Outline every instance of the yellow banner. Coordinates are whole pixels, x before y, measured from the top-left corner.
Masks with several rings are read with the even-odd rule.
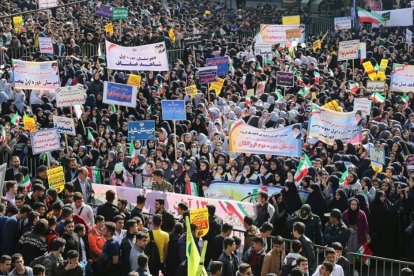
[[[384,71],[378,71],[377,74],[377,78],[382,81],[385,81],[386,80],[386,76]]]
[[[380,69],[384,71],[386,70],[388,63],[388,59],[381,59],[380,65]]]
[[[131,85],[139,87],[141,82],[141,77],[140,75],[130,74],[128,78],[127,84],[130,85]]]
[[[372,73],[373,72],[375,72],[374,68],[371,62],[372,61],[367,61],[362,64],[365,70],[365,71],[368,75]]]
[[[186,87],[185,88],[185,93],[190,96],[192,97],[190,98],[194,98],[197,93],[198,92],[197,87],[196,85],[191,85]]]
[[[283,16],[282,19],[282,24],[285,25],[300,25],[300,15],[296,15],[294,16]]]
[[[105,25],[105,31],[106,33],[110,33],[110,35],[113,35],[114,31],[113,24],[111,23],[107,23],[109,24]]]
[[[319,40],[314,41],[312,45],[313,51],[317,51],[317,49],[321,49],[321,40],[317,39]]]
[[[13,18],[13,23],[14,29],[16,32],[20,32],[22,30],[22,26],[24,23],[23,17],[21,16],[16,16],[14,17]]]
[[[56,189],[58,193],[62,192],[64,190],[65,180],[64,175],[63,166],[59,166],[59,167],[54,168],[47,171],[49,186],[50,184],[50,188]]]
[[[324,107],[331,110],[339,112],[342,112],[342,109],[338,104],[336,100],[333,100],[329,102],[322,106]]]
[[[196,225],[197,227],[196,237],[202,237],[206,235],[208,233],[209,229],[209,219],[208,210],[205,206],[205,208],[201,208],[192,210],[190,210],[190,223]]]
[[[35,132],[36,130],[36,124],[35,119],[27,116],[23,116],[24,129],[29,131],[30,132]]]
[[[216,96],[220,96],[219,95],[224,84],[224,79],[220,78],[218,78],[218,80],[210,84],[210,90],[214,90],[216,95]]]

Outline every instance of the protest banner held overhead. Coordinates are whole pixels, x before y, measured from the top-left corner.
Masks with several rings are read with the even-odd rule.
[[[112,104],[131,107],[135,107],[137,98],[137,87],[129,85],[122,84],[110,82],[104,82],[104,87],[103,102],[108,104]]]

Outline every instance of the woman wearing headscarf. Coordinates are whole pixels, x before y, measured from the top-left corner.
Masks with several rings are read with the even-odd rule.
[[[329,205],[329,210],[335,209],[339,209],[341,212],[342,214],[348,207],[348,199],[346,194],[344,190],[340,189],[338,189],[335,194],[334,198],[332,200]]]
[[[311,191],[307,198],[306,203],[310,205],[311,207],[311,211],[322,219],[324,218],[324,214],[327,213],[328,209],[326,202],[319,185],[317,184],[311,184],[310,187]]]
[[[369,204],[371,204],[373,201],[375,197],[376,193],[375,187],[373,187],[372,182],[372,180],[368,177],[363,177],[361,180],[362,191],[364,195],[365,195],[367,199]]]
[[[14,104],[16,108],[20,115],[23,115],[25,107],[25,92],[24,94],[23,90],[18,91],[20,92],[16,92],[14,100]]]
[[[189,159],[185,161],[183,166],[183,170],[179,177],[176,179],[175,184],[175,192],[178,193],[185,193],[186,189],[186,175],[189,180],[189,181],[194,183],[198,183],[197,167],[194,162],[193,160]]]
[[[271,220],[272,225],[274,225],[272,235],[275,236],[279,235],[285,238],[287,237],[287,227],[286,225],[288,214],[286,210],[286,205],[281,192],[275,192],[271,197],[269,202],[273,205],[275,211]]]
[[[241,176],[239,182],[241,184],[258,184],[258,177],[257,175],[251,167],[250,165],[246,164],[243,167],[243,172],[242,170]]]
[[[344,222],[348,227],[350,234],[347,245],[348,252],[356,252],[365,242],[370,243],[371,241],[369,234],[369,229],[367,216],[364,211],[359,208],[359,200],[353,197],[349,202],[349,208],[343,213],[342,217]]]
[[[371,212],[370,215],[372,226],[372,247],[374,254],[381,257],[392,258],[397,257],[396,252],[397,239],[396,239],[398,231],[397,230],[397,214],[393,204],[387,199],[384,191],[378,190],[374,200],[370,207]]]
[[[268,163],[263,163],[260,167],[259,171],[258,180],[261,185],[268,186],[274,186],[275,184],[275,180],[274,176],[270,171],[270,167]]]
[[[88,151],[87,147],[85,145],[81,145],[79,148],[79,152],[78,155],[80,159],[82,166],[86,166],[87,167],[91,166],[91,160],[87,153]]]
[[[287,212],[289,216],[301,208],[302,204],[298,190],[294,182],[292,181],[286,180],[284,188],[281,192],[284,200],[286,204],[286,212]]]
[[[204,196],[204,192],[208,187],[210,184],[212,180],[212,176],[210,170],[210,166],[209,162],[201,158],[198,171],[198,178],[199,180],[197,184],[198,188],[198,195],[202,197]]]

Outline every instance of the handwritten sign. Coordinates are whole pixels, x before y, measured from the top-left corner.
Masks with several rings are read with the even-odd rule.
[[[349,41],[343,41],[339,42],[338,59],[339,61],[352,59],[356,59],[358,58],[359,46],[360,41],[358,40],[351,40]]]
[[[165,120],[186,120],[186,116],[185,101],[183,100],[163,100],[161,101],[162,113],[162,119]]]
[[[76,132],[73,118],[69,118],[60,116],[53,116],[53,124],[55,128],[57,128],[60,133],[62,133],[70,135],[76,135]]]
[[[362,131],[359,125],[361,118],[356,115],[356,111],[350,112],[336,112],[313,104],[309,122],[308,137],[317,139],[329,145],[333,145],[336,139],[342,140],[344,143],[359,144],[362,142]]]
[[[378,148],[377,148],[374,146],[369,145],[368,150],[368,159],[369,159],[374,162],[379,163],[384,165],[385,163],[385,153],[384,149]]]
[[[57,107],[63,107],[68,106],[81,105],[85,103],[86,94],[86,90],[85,89],[82,85],[78,84],[79,85],[71,86],[59,87],[56,91],[56,103]]]
[[[391,83],[390,87],[392,91],[401,92],[406,92],[404,93],[412,92],[414,89],[414,65],[405,65],[397,66],[393,69],[391,76]]]
[[[300,15],[295,15],[293,16],[283,16],[282,19],[282,24],[285,25],[300,25]]]
[[[351,17],[335,17],[334,20],[335,31],[342,30],[348,30],[352,28],[352,22]]]
[[[355,98],[354,101],[354,106],[353,110],[356,111],[360,110],[361,111],[363,116],[365,117],[370,115],[371,110],[372,102],[370,99],[366,98]]]
[[[228,73],[229,61],[227,57],[217,57],[215,58],[207,58],[206,61],[206,66],[217,66],[217,75],[220,76],[224,76]]]
[[[54,53],[53,49],[53,45],[51,37],[39,37],[39,49],[41,53],[46,54],[52,54]]]
[[[112,8],[109,6],[103,5],[99,5],[101,6],[96,6],[95,13],[96,16],[100,16],[104,18],[111,19],[112,19]]]
[[[224,79],[220,78],[218,78],[217,81],[211,83],[210,86],[210,90],[214,90],[217,97],[220,93],[224,84]]]
[[[305,43],[305,25],[280,25],[266,24],[262,24],[259,32],[255,38],[255,42],[261,44],[277,44],[289,41],[291,42],[296,41],[299,43]],[[296,38],[288,39],[286,36],[286,31],[291,29],[300,29],[302,34],[300,38]]]
[[[60,137],[58,131],[58,129],[55,128],[51,129],[40,130],[30,134],[30,136],[32,147],[32,151],[34,155],[46,152],[49,152],[61,149],[60,144]]]
[[[47,170],[48,181],[51,188],[56,190],[59,193],[63,192],[65,183],[65,180],[63,166],[58,166],[58,167]]]
[[[209,67],[204,67],[198,68],[199,72],[199,82],[202,84],[206,84],[211,83],[217,80],[218,76],[217,73],[218,67],[216,66],[207,66]]]
[[[55,90],[60,87],[60,83],[58,65],[57,61],[37,62],[32,62],[12,59],[13,67],[14,87],[20,89],[52,90]]]
[[[23,16],[16,16],[14,17],[13,18],[13,26],[15,31],[18,32],[22,31],[23,25],[24,23]]]
[[[186,87],[185,88],[185,93],[190,96],[192,97],[190,98],[194,98],[197,93],[198,93],[197,86],[195,85],[191,85]]]
[[[301,31],[301,29],[289,29],[291,30],[286,30],[286,38],[289,39],[296,38],[300,38],[302,34]]]
[[[294,74],[290,72],[286,72],[278,71],[276,75],[276,82],[278,86],[293,87],[294,85]]]
[[[30,132],[35,132],[36,130],[36,122],[34,118],[26,116],[23,116],[24,129],[29,131]]]
[[[386,82],[380,81],[367,81],[367,92],[373,93],[376,92],[382,92],[384,91],[385,83]]]
[[[130,74],[129,75],[127,83],[129,85],[137,86],[138,87],[140,86],[142,77],[140,75]]]
[[[301,133],[301,128],[299,124],[289,126],[284,128],[270,129],[266,129],[266,130],[253,127],[240,120],[233,124],[230,130],[229,137],[230,144],[229,145],[230,152],[242,153],[265,154],[272,154],[282,156],[300,157],[301,155],[302,144]]]
[[[39,0],[38,5],[39,3],[39,9],[48,8],[53,8],[58,6],[58,0]]]
[[[209,208],[205,207],[204,208],[194,209],[190,210],[190,223],[195,225],[197,226],[196,235],[198,237],[202,237],[206,235],[208,233],[209,229],[209,218],[208,209]]]
[[[108,69],[121,70],[125,70],[129,71],[133,70],[138,71],[144,70],[145,71],[168,71],[169,69],[166,47],[164,42],[140,46],[128,47],[121,46],[108,41],[106,41],[107,65]]]
[[[153,120],[141,120],[143,121],[138,121],[128,122],[128,139],[131,140],[151,140],[155,139],[155,121]]]
[[[122,84],[110,82],[104,82],[104,87],[103,102],[108,104],[112,104],[125,106],[132,107],[136,107],[137,95],[137,87],[129,85]]]
[[[184,36],[183,41],[186,47],[196,46],[201,44],[203,43],[205,38],[204,35],[200,34],[195,34],[193,35],[188,35]]]

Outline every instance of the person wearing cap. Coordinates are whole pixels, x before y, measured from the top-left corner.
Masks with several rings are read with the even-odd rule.
[[[287,223],[288,233],[290,233],[294,223],[296,222],[300,222],[304,223],[306,227],[306,231],[305,233],[307,237],[311,239],[315,244],[322,244],[322,226],[321,219],[317,215],[312,213],[310,205],[304,204],[301,209],[296,212],[288,219]]]
[[[342,255],[343,253],[343,249],[342,245],[338,242],[334,242],[333,244],[332,242],[332,247],[335,251],[336,264],[341,266],[344,272],[344,275],[346,276],[351,275],[350,272],[350,263],[349,261],[346,257]]]
[[[339,242],[342,246],[346,246],[349,236],[349,232],[348,228],[344,223],[342,220],[342,214],[340,210],[338,209],[333,209],[330,214],[328,223],[326,223],[324,232],[323,239],[325,245],[330,246],[335,242]]]
[[[254,224],[258,227],[260,228],[265,222],[270,222],[273,216],[275,210],[274,209],[273,205],[268,202],[268,194],[263,191],[259,191],[257,197],[258,202],[256,205],[254,211],[255,211]]]

